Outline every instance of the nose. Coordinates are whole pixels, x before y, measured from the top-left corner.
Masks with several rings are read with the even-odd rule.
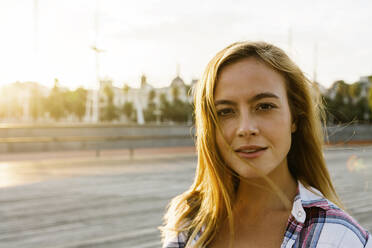
[[[242,113],[244,114],[240,114],[238,130],[237,131],[237,136],[240,137],[256,136],[259,134],[259,130],[257,121],[251,116],[247,113]]]

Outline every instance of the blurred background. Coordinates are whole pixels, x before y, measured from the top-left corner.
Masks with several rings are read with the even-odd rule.
[[[241,40],[263,40],[281,47],[300,67],[321,93],[326,107],[327,124],[324,128],[327,133],[325,156],[337,189],[348,210],[365,228],[372,229],[372,191],[370,187],[372,175],[372,33],[370,29],[372,2],[365,0],[349,1],[345,0],[301,2],[292,0],[255,2],[241,1],[197,1],[141,0],[135,1],[103,0],[0,0],[0,69],[0,217],[0,247],[160,247],[160,237],[157,228],[161,224],[166,205],[172,197],[184,191],[192,182],[196,161],[193,137],[192,89],[199,79],[206,65],[216,52],[233,42]]]

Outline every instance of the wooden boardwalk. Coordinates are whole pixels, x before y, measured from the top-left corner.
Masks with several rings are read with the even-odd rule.
[[[124,159],[86,160],[63,162],[42,162],[38,161],[5,163],[0,161],[0,219],[0,248],[32,248],[36,247],[71,248],[83,247],[104,248],[122,248],[137,247],[141,248],[160,247],[160,235],[157,228],[160,224],[165,207],[170,198],[184,191],[192,182],[196,158],[187,154],[175,157],[131,160]],[[326,157],[338,191],[352,215],[366,228],[372,230],[372,147],[354,149],[326,150]]]

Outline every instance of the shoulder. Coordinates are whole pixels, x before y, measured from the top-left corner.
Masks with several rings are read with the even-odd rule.
[[[163,243],[163,248],[184,248],[189,241],[190,237],[192,237],[193,236],[191,232],[183,231],[181,232],[175,233],[177,232],[169,233],[166,235]],[[199,231],[190,243],[190,245],[194,245],[200,237],[204,230],[204,226],[203,225],[202,230]]]
[[[303,239],[305,240],[310,237],[313,240],[317,242],[318,246],[323,245],[326,247],[351,247],[355,248],[360,247],[365,247],[370,241],[370,234],[360,226],[357,221],[344,211],[329,203],[328,208],[315,206],[305,209],[307,217],[304,226]]]
[[[187,240],[188,238],[185,232],[179,232],[181,233],[176,233],[170,234],[167,236],[166,236],[162,247],[165,248],[182,248],[186,247]]]
[[[317,194],[310,196],[311,193],[306,192],[307,196],[303,197],[302,202],[303,209],[305,210],[306,215],[306,219],[303,224],[303,229],[300,236],[301,241],[305,243],[310,241],[316,243],[318,247],[350,247],[354,248],[371,247],[372,245],[370,235],[357,221],[346,212],[338,207],[333,203],[325,198],[321,195]],[[315,189],[315,193],[318,193]]]

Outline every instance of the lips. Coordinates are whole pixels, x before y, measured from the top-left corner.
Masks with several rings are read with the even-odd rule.
[[[239,147],[239,148],[235,150],[235,152],[248,153],[252,153],[267,149],[267,147],[257,146],[243,146]]]
[[[262,155],[268,147],[256,146],[242,146],[235,150],[235,151],[240,157],[249,159],[256,158]]]

